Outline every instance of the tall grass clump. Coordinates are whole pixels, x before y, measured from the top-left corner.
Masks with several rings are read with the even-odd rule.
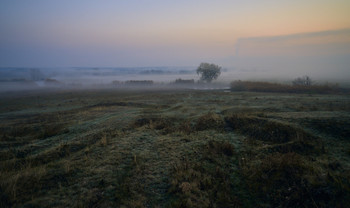
[[[224,120],[220,115],[210,112],[199,117],[196,124],[196,127],[195,127],[197,131],[201,131],[209,129],[221,130],[224,129]]]

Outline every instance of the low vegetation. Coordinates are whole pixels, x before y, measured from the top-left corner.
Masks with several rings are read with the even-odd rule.
[[[252,81],[242,81],[238,80],[237,81],[233,81],[230,85],[231,91],[238,91],[261,92],[268,92],[291,93],[337,93],[341,92],[346,91],[345,89],[341,89],[336,85],[327,84],[323,85],[311,85],[311,81],[307,81],[299,80],[293,81],[293,85],[266,82]]]
[[[198,156],[197,161],[191,161],[187,158],[175,165],[172,171],[170,192],[174,198],[171,203],[171,207],[237,207],[241,206],[241,202],[232,188],[235,185],[233,180],[231,180],[231,174],[234,166],[229,164],[234,162],[232,158],[235,152],[234,147],[230,142],[219,142],[211,139],[209,142],[198,149]]]
[[[0,207],[346,207],[350,199],[350,142],[348,138],[350,114],[350,98],[348,94],[300,94],[257,92],[241,92],[181,90],[171,91],[140,91],[93,90],[89,91],[67,91],[31,92],[26,95],[1,94],[0,105]],[[281,85],[270,84],[271,89]]]

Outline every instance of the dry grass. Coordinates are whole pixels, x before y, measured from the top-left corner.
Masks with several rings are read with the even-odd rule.
[[[201,155],[197,162],[192,162],[185,160],[175,165],[172,172],[172,175],[170,192],[176,196],[172,202],[171,207],[240,207],[241,203],[239,199],[232,189],[233,184],[230,177],[231,167],[229,164],[234,153],[234,149],[233,145],[227,142],[219,142],[211,140],[204,146],[200,149]]]
[[[303,179],[306,169],[303,158],[299,155],[294,153],[287,153],[285,154],[277,153],[265,157],[258,163],[249,163],[249,165],[242,166],[243,173],[246,178],[249,188],[261,198],[269,201],[273,207],[277,206],[286,207],[295,207],[308,206],[312,205],[312,198],[310,198],[305,182]]]
[[[148,117],[142,116],[142,117],[136,120],[133,125],[135,127],[139,127],[146,126],[151,129],[161,130],[167,128],[171,128],[172,123],[174,122],[175,118],[170,118],[156,117]]]
[[[348,176],[336,174],[334,176],[329,169],[320,168],[320,164],[293,152],[287,153],[274,153],[258,159],[246,159],[247,161],[241,162],[240,166],[248,187],[259,201],[266,201],[270,206],[277,207],[341,207],[348,200],[350,196],[349,192],[350,188],[348,180]]]
[[[278,122],[264,118],[252,116],[248,114],[235,114],[226,117],[225,119],[234,130],[246,135],[254,139],[261,140],[266,142],[275,143],[285,143],[295,141],[293,144],[299,145],[303,145],[307,150],[311,150],[312,144],[319,139],[306,132],[300,128],[284,123]]]
[[[196,125],[196,127],[195,127],[197,131],[201,131],[210,129],[223,130],[224,128],[224,121],[222,117],[217,114],[210,112],[198,118]]]
[[[312,85],[308,86],[298,85],[290,85],[274,83],[267,82],[247,81],[242,81],[238,80],[240,81],[232,81],[230,87],[232,91],[240,91],[261,92],[269,92],[290,93],[338,93],[343,91],[345,91],[341,89],[336,85]]]

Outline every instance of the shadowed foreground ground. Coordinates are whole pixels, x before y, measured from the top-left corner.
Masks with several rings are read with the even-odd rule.
[[[30,92],[19,94],[1,94],[0,105],[0,206],[56,207],[331,207],[345,207],[350,201],[350,95],[289,94],[210,91],[123,91],[101,90],[97,91],[70,91]]]

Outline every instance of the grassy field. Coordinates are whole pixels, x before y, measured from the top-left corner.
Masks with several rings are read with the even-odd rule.
[[[86,90],[82,91],[55,91],[11,93],[1,93],[0,101],[0,207],[345,207],[350,201],[350,94],[309,94],[267,93],[187,90],[151,91]]]

